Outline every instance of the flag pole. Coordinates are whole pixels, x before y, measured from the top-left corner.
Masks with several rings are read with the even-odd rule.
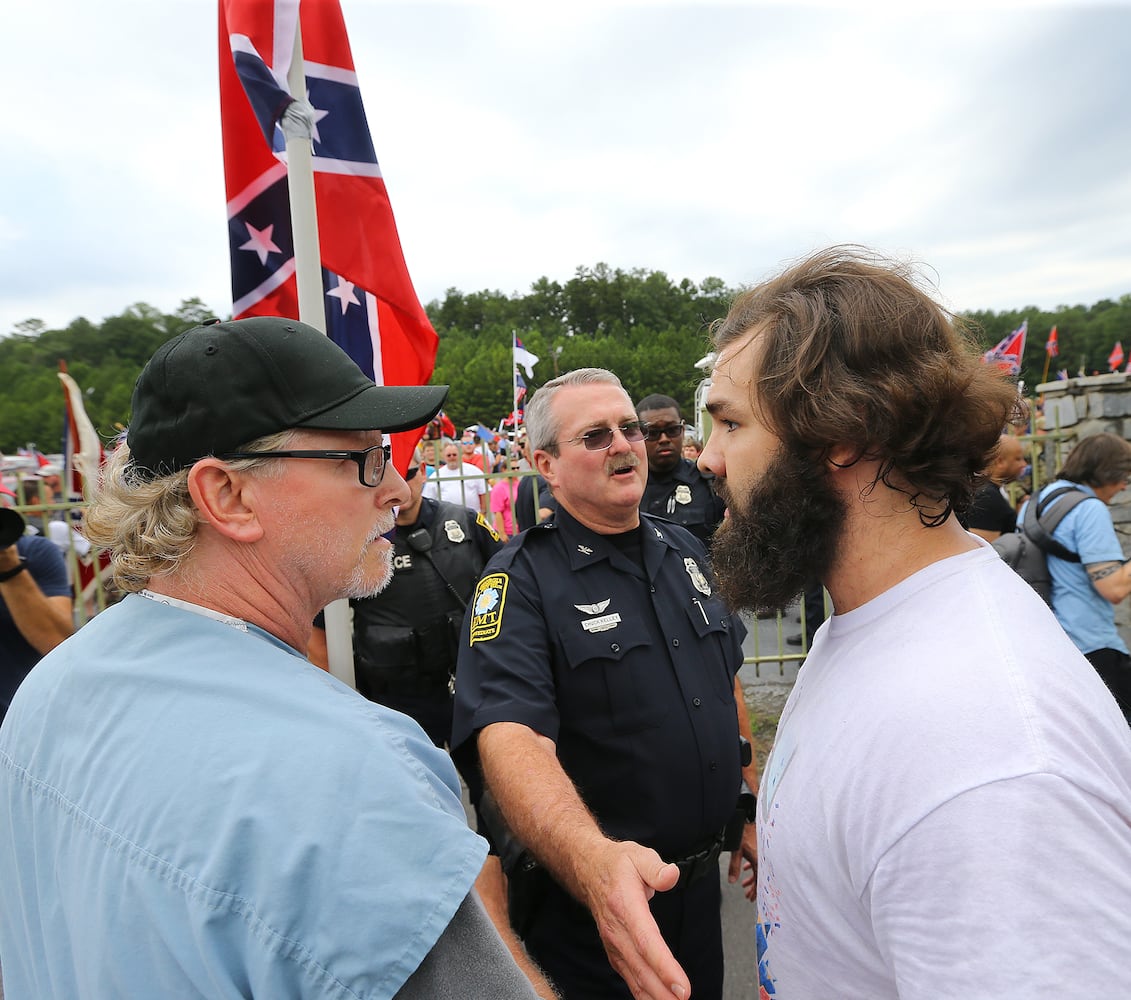
[[[288,173],[288,185],[294,244],[300,320],[326,334],[321,273],[321,261],[312,165],[312,122],[296,115],[285,115],[282,125],[286,141]],[[305,103],[306,85],[303,58],[301,24],[296,22],[294,50],[288,73],[288,85],[292,96],[298,95],[295,100]]]
[[[512,442],[516,442],[518,436],[519,424],[517,398],[517,384],[518,380],[517,365],[515,354],[517,346],[517,331],[512,328],[512,346],[511,357],[512,379],[512,392],[511,396],[512,404],[512,415],[513,419],[512,428]]]
[[[313,177],[312,149],[313,117],[305,100],[306,88],[302,42],[301,22],[296,18],[293,56],[288,72],[288,87],[298,106],[291,104],[280,123],[286,139],[289,198],[294,242],[296,278],[300,320],[326,334],[320,247]],[[356,689],[349,602],[343,599],[332,602],[324,610],[328,665],[330,674]]]

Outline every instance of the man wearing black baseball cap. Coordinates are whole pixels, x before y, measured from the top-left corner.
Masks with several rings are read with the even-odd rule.
[[[137,379],[127,441],[112,458],[85,524],[90,540],[112,550],[115,582],[128,595],[41,661],[18,691],[0,734],[0,812],[8,818],[0,842],[0,949],[8,994],[44,998],[122,996],[422,997],[448,994],[533,997],[471,890],[486,855],[485,844],[467,828],[452,764],[411,720],[368,701],[307,661],[304,656],[315,612],[334,600],[373,594],[389,580],[394,508],[410,496],[381,435],[426,424],[442,406],[447,387],[377,387],[339,348],[311,327],[286,319],[258,318],[196,327],[162,345]]]

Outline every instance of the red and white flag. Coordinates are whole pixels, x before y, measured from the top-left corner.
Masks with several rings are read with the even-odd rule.
[[[280,119],[297,96],[314,108],[313,167],[327,334],[379,385],[420,385],[429,382],[439,341],[414,289],[402,251],[391,206],[370,135],[339,2],[333,0],[220,0],[220,89],[234,318],[256,315],[299,317],[294,245],[287,186],[287,160]],[[301,30],[307,94],[291,96],[286,83],[297,30]],[[421,431],[393,435],[394,464],[404,472]]]
[[[72,377],[63,370],[57,373],[63,387],[65,398],[65,416],[63,442],[64,481],[69,498],[84,497],[88,500],[98,491],[99,473],[105,457],[100,439],[85,410],[82,391]]]
[[[1005,337],[994,347],[984,353],[983,358],[984,363],[994,365],[1014,375],[1019,374],[1027,335],[1027,319],[1020,326]]]
[[[1117,341],[1109,357],[1109,369],[1113,372],[1117,370],[1124,360],[1124,350],[1121,341]]]

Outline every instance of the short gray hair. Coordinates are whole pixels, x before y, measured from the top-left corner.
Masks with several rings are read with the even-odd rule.
[[[127,444],[123,442],[109,458],[101,476],[99,491],[91,502],[84,519],[84,533],[95,546],[110,550],[113,581],[122,592],[134,593],[145,588],[151,577],[173,574],[181,568],[194,547],[200,519],[188,489],[189,468],[157,478],[135,464]],[[289,429],[254,440],[239,450],[249,451],[286,450],[300,432]],[[264,479],[282,474],[282,466],[271,467],[269,458],[230,460],[230,468],[243,472],[261,469]]]
[[[560,389],[573,386],[595,384],[609,384],[624,390],[620,380],[613,372],[599,368],[581,368],[564,374],[546,383],[535,392],[525,410],[524,419],[531,451],[542,450],[556,456],[559,452],[557,439],[561,430],[560,421],[554,418],[551,406],[553,398]]]

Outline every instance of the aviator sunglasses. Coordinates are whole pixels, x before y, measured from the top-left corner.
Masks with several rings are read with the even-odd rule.
[[[614,439],[614,428],[608,427],[594,429],[573,438],[567,439],[559,443],[574,443],[581,442],[586,450],[595,451],[606,450],[610,448]],[[630,421],[618,426],[620,431],[627,441],[635,443],[643,440],[645,436],[645,427],[638,421]]]

